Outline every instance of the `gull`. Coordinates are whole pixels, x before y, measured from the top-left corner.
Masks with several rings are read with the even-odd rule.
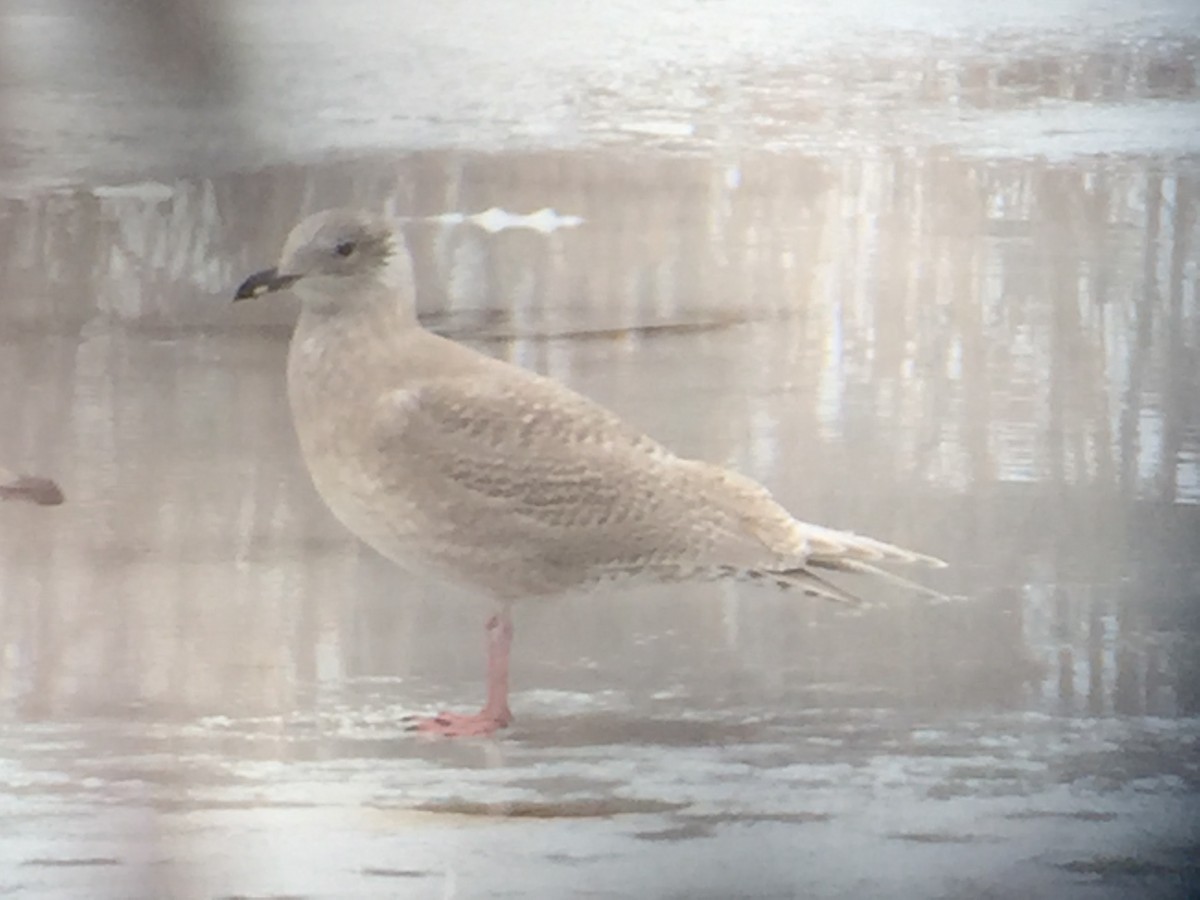
[[[483,709],[471,714],[442,713],[416,722],[415,731],[454,737],[491,734],[512,722],[508,692],[513,603],[616,583],[672,583],[719,579],[754,580],[851,605],[860,598],[823,577],[829,571],[881,578],[919,589],[880,564],[946,565],[941,560],[864,536],[798,521],[758,483],[729,469],[676,455],[598,404],[554,381],[426,331],[417,321],[410,260],[399,233],[385,220],[367,212],[334,208],[305,218],[290,231],[277,266],[251,275],[235,290],[239,302],[289,288],[302,304],[287,356],[287,391],[300,450],[316,490],[337,519],[357,537],[414,575],[449,583],[491,599],[496,611],[487,621],[487,696]]]

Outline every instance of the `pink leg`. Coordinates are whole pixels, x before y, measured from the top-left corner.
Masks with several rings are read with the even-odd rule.
[[[476,714],[441,713],[437,716],[418,720],[412,729],[419,732],[449,737],[478,736],[489,735],[509,725],[513,717],[508,705],[509,656],[513,630],[509,608],[505,606],[486,623],[487,643],[487,699],[483,708]]]

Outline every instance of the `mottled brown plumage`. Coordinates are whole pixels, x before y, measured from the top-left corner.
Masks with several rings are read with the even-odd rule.
[[[421,329],[415,318],[408,258],[399,238],[385,222],[364,213],[332,210],[307,218],[291,232],[277,268],[251,276],[237,292],[240,299],[290,286],[304,303],[288,355],[288,392],[302,453],[318,491],[338,519],[368,544],[411,571],[463,586],[500,601],[500,626],[506,625],[508,604],[518,599],[550,596],[615,580],[674,581],[725,578],[763,579],[841,602],[857,598],[818,575],[820,569],[900,579],[879,569],[879,563],[942,565],[938,560],[878,541],[797,521],[755,481],[717,466],[678,457],[606,409],[554,382]]]

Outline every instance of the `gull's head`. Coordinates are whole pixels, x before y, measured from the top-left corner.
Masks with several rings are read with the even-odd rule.
[[[286,241],[278,265],[250,276],[237,289],[234,300],[244,300],[290,287],[307,307],[328,312],[336,312],[350,305],[384,294],[395,303],[395,290],[407,287],[410,275],[407,255],[401,237],[385,219],[363,211],[335,209],[312,214],[293,228]]]

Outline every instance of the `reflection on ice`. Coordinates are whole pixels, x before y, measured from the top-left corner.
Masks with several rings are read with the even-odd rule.
[[[491,234],[512,229],[526,229],[540,233],[547,234],[560,229],[578,227],[585,221],[577,215],[561,214],[550,208],[543,208],[527,214],[517,214],[493,207],[482,212],[473,214],[457,213],[445,213],[428,218],[448,226],[466,223],[474,224]]]
[[[0,841],[0,860],[20,867],[113,866],[91,876],[115,892],[145,851],[102,852],[107,827],[140,830],[167,872],[190,871],[180,854],[209,861],[192,874],[213,892],[261,880],[296,891],[313,852],[344,853],[339,885],[359,884],[350,872],[380,878],[454,879],[467,896],[486,892],[493,853],[506,858],[512,882],[527,891],[554,891],[569,878],[599,877],[617,897],[656,882],[645,867],[658,847],[675,846],[690,859],[712,854],[763,890],[814,884],[904,891],[905,886],[982,879],[1005,859],[1031,858],[1030,882],[1086,897],[1088,884],[1065,877],[1091,867],[1124,865],[1128,875],[1170,881],[1188,873],[1186,858],[1172,855],[1170,839],[1189,812],[1183,791],[1199,776],[1185,749],[1200,737],[1194,723],[1141,724],[1116,719],[1087,721],[1023,715],[944,719],[885,710],[827,710],[759,726],[711,720],[685,743],[670,721],[587,713],[576,726],[591,739],[579,742],[535,721],[518,740],[475,745],[360,732],[337,736],[340,713],[304,722],[229,719],[173,728],[117,727],[105,721],[28,729],[20,739],[36,750],[35,779],[9,779],[10,814],[23,816],[22,841]],[[1178,758],[1179,774],[1148,779],[1148,772],[1111,765],[1132,738],[1140,743],[1152,768]],[[937,860],[937,872],[888,868],[885,861],[947,844],[973,850]],[[91,809],[131,809],[128,822],[110,812],[67,840],[49,837],[60,817]],[[742,839],[752,837],[781,850],[747,870]],[[218,851],[231,828],[250,857]],[[259,836],[286,831],[288,841],[269,846]],[[465,848],[481,840],[491,848],[480,857]],[[556,873],[555,860],[572,860],[572,870]],[[681,883],[663,872],[662,886]],[[878,866],[853,865],[865,855]]]

